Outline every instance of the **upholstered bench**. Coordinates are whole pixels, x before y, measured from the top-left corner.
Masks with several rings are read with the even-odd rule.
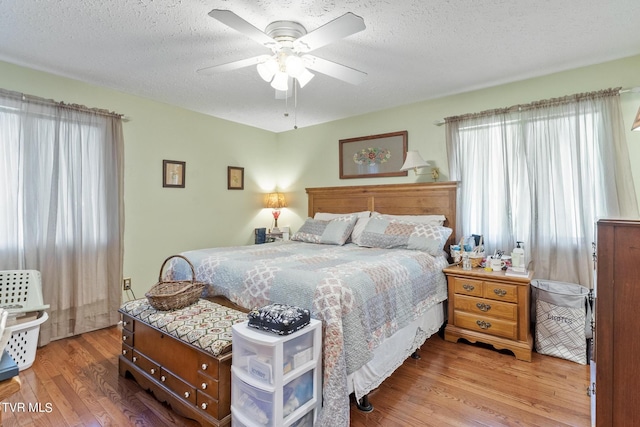
[[[188,418],[194,419],[203,425],[226,426],[230,424],[230,406],[231,388],[230,371],[232,355],[231,326],[247,319],[246,313],[203,299],[188,307],[170,311],[159,311],[150,306],[146,298],[123,303],[119,311],[122,315],[122,353],[119,358],[119,372],[122,377],[131,376],[145,389],[150,390],[159,401],[168,403],[178,413]]]

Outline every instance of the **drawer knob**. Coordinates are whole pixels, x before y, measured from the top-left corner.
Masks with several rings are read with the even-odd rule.
[[[507,294],[507,291],[503,289],[494,289],[494,293],[498,296],[503,297]]]
[[[190,393],[191,392],[187,391],[184,393],[184,397],[186,398],[189,398],[190,397]]]
[[[123,326],[127,326],[128,324],[128,322],[127,321],[123,321]]]
[[[491,305],[490,304],[482,303],[477,303],[476,305],[479,310],[485,312],[489,311],[491,309]]]
[[[127,340],[127,336],[125,335],[122,337],[123,341],[126,341]]]
[[[156,371],[155,368],[151,368],[150,371],[150,372],[152,375],[155,374]]]
[[[208,389],[207,388],[207,383],[203,382],[201,385],[201,388],[204,390]]]
[[[202,370],[207,370],[208,366],[208,364],[204,363],[201,365]]]
[[[127,352],[127,350],[122,350],[122,354],[126,356]]]
[[[463,284],[463,286],[462,286],[464,290],[469,291],[473,291],[475,288],[475,286],[468,284]]]
[[[165,382],[166,380],[166,376],[162,375],[160,378],[161,382]]]
[[[205,410],[206,410],[208,406],[207,403],[202,403],[201,406],[202,409]]]
[[[491,327],[491,323],[490,322],[482,321],[479,320],[475,322],[477,323],[477,324],[480,328],[485,330],[490,328]]]
[[[135,356],[133,356],[132,360],[134,363],[137,362],[137,357]]]

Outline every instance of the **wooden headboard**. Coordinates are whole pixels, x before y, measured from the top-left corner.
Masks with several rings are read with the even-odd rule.
[[[399,215],[426,215],[441,214],[446,217],[445,225],[453,230],[445,248],[448,252],[449,244],[455,244],[456,236],[456,200],[457,182],[435,182],[428,183],[392,184],[381,185],[305,188],[308,195],[308,216],[313,217],[317,212],[338,213],[348,213],[368,210],[386,214]]]

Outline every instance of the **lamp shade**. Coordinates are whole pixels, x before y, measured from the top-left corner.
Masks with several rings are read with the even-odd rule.
[[[302,73],[296,77],[297,81],[302,89],[314,76],[314,74],[309,71],[305,68]]]
[[[636,116],[633,124],[631,130],[634,131],[640,131],[640,107]]]
[[[272,58],[271,58],[265,62],[259,63],[257,66],[257,70],[260,76],[263,80],[270,83],[278,69],[278,66],[276,61]]]
[[[279,209],[287,206],[285,198],[283,193],[279,193],[269,193],[266,199],[265,206],[266,208]]]
[[[430,166],[421,156],[418,151],[413,150],[411,151],[407,151],[406,159],[400,170],[405,171],[412,169],[420,168]]]
[[[271,85],[274,89],[282,91],[287,91],[288,89],[288,83],[289,77],[285,72],[279,71],[275,73],[275,77],[273,79],[271,83]]]

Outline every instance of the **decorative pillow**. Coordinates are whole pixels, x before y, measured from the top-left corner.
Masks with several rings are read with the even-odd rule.
[[[400,248],[424,251],[434,256],[440,255],[448,238],[452,234],[452,229],[437,225],[385,219],[378,216],[371,217],[367,224],[360,240],[360,246],[383,248]]]
[[[382,214],[377,212],[373,212],[372,217],[378,216],[388,220],[396,219],[395,220],[429,224],[442,226],[447,218],[443,215],[394,215]]]
[[[357,219],[356,215],[340,216],[331,220],[320,220],[308,218],[299,230],[292,236],[291,240],[294,240],[311,243],[342,245],[347,241],[355,225]]]
[[[343,214],[327,213],[319,212],[315,214],[314,219],[319,220],[329,220],[337,218],[344,216],[353,215],[357,215],[357,221],[352,232],[351,231],[351,236],[347,239],[347,243],[352,242],[358,244],[359,240],[369,218],[372,211],[362,211],[349,214]]]

